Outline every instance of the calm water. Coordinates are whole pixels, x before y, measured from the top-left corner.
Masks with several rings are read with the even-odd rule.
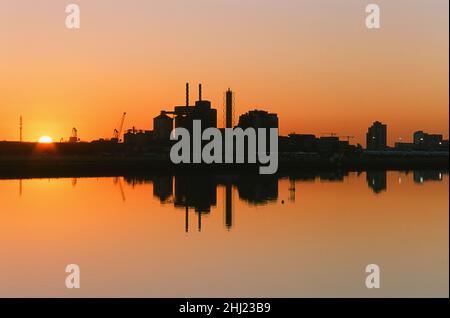
[[[0,198],[2,205],[0,212],[0,296],[125,297],[334,297],[428,296],[449,297],[449,218],[448,174],[437,171],[417,171],[413,172],[377,172],[343,175],[331,173],[303,175],[283,179],[202,175],[184,176],[157,176],[145,178],[104,178],[0,180]],[[79,264],[81,271],[81,287],[78,291],[65,289],[65,266],[72,263]],[[365,288],[365,265],[376,263],[381,267],[381,289],[375,290]]]

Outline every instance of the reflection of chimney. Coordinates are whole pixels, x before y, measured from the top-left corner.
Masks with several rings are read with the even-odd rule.
[[[199,87],[199,101],[202,101],[202,85],[200,82]]]
[[[186,107],[189,107],[189,83],[186,83]]]
[[[231,182],[227,182],[225,186],[225,224],[227,229],[231,229],[232,225],[232,187]]]
[[[185,232],[188,233],[189,231],[189,210],[188,205],[186,202],[185,213]]]

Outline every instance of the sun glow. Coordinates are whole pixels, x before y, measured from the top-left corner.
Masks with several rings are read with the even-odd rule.
[[[40,137],[38,142],[41,143],[52,143],[53,141],[51,137],[47,136],[44,136]]]

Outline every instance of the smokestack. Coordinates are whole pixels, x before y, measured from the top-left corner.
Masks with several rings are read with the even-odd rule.
[[[199,101],[202,101],[202,85],[200,82],[199,87]]]
[[[189,107],[189,84],[187,81],[186,86],[186,107]]]
[[[228,89],[225,94],[225,127],[228,128],[232,128],[233,124],[233,92],[229,89]]]

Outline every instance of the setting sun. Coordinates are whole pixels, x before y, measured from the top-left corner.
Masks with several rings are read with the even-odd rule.
[[[47,136],[44,136],[40,137],[38,142],[41,143],[52,143],[53,141],[51,137]]]

